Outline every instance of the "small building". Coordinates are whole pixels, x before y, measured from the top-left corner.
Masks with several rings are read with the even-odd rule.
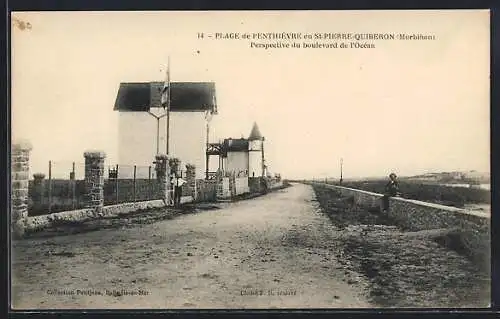
[[[159,153],[166,153],[167,135],[167,117],[160,118],[159,121],[149,113],[158,115],[166,112],[160,106],[161,92],[164,82],[136,82],[134,83],[121,83],[115,101],[114,110],[119,112],[119,164],[151,166],[157,152],[157,140]],[[217,112],[215,83],[209,82],[170,82],[170,93],[169,146],[169,155],[179,158],[183,166],[188,163],[196,166],[196,178],[205,178],[206,165],[205,156],[211,119]]]
[[[234,173],[240,176],[257,177],[261,177],[266,176],[266,167],[264,154],[264,143],[265,139],[262,135],[256,123],[254,123],[248,138],[240,138],[236,139],[232,138],[226,138],[220,143],[209,143],[207,150],[207,164],[210,155],[217,155],[219,158],[219,170],[228,173]],[[207,170],[207,178],[209,174]]]

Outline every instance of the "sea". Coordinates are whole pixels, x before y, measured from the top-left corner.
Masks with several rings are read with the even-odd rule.
[[[462,187],[466,188],[475,187],[482,189],[489,190],[491,190],[491,185],[489,184],[481,184],[472,186],[468,184],[442,184],[443,186],[454,187]]]

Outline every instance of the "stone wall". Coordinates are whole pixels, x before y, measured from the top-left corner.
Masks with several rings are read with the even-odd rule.
[[[457,238],[462,249],[471,257],[482,264],[481,266],[486,266],[490,261],[491,223],[490,215],[484,213],[469,211],[462,209],[424,202],[400,198],[390,198],[389,210],[388,215],[400,226],[413,231],[444,228],[450,229]]]
[[[466,204],[483,204],[491,202],[491,191],[484,189],[479,189],[471,187],[454,187],[445,185],[433,184],[427,184],[422,182],[408,181],[401,179],[399,182],[400,191],[404,194],[405,198],[445,205],[446,206],[452,206],[460,208],[464,208]],[[350,188],[363,190],[376,193],[383,193],[387,184],[387,180],[362,181],[350,181],[344,182],[342,186]]]
[[[48,205],[48,185],[49,181],[47,179],[38,181],[29,181],[28,216],[48,215],[47,214],[67,211],[84,208],[86,189],[84,180],[52,180],[51,193],[51,212],[49,212]],[[104,182],[104,204],[105,206],[123,203],[134,202],[134,179],[106,179]],[[189,202],[196,198],[196,201],[214,201],[216,194],[216,183],[199,179],[194,182],[184,184],[182,188],[183,202]],[[156,179],[136,179],[135,184],[135,202],[162,199],[161,188]],[[196,190],[192,189],[194,184]],[[116,192],[118,188],[118,197]]]
[[[250,177],[248,178],[249,188],[251,193],[262,193],[266,192],[266,189],[263,178],[259,177]]]
[[[237,177],[233,174],[228,177],[222,177],[218,180],[217,185],[217,199],[230,199],[240,195],[250,193],[251,191],[249,184],[249,177]]]
[[[164,207],[164,203],[163,200],[154,200],[152,201],[147,201],[114,205],[104,207],[98,212],[94,209],[87,208],[78,210],[68,211],[38,216],[28,217],[26,223],[26,231],[34,231],[41,230],[54,224],[60,222],[80,222],[91,219],[115,216],[119,214],[124,214],[143,209],[147,209]]]
[[[360,190],[346,187],[327,184],[321,183],[314,183],[335,190],[345,197],[352,197],[355,204],[360,206],[367,207],[370,209],[380,209],[382,204],[382,199],[383,195],[381,194]]]
[[[477,260],[485,261],[489,259],[490,228],[491,226],[489,214],[473,212],[462,209],[419,201],[401,198],[397,197],[389,198],[389,207],[388,216],[392,218],[398,226],[414,231],[447,228],[455,232],[462,242],[468,254]],[[380,210],[381,204],[382,194],[375,193],[322,183],[311,183],[309,184],[325,187],[336,191],[343,196],[352,197],[355,204],[371,209],[376,209]]]
[[[158,154],[155,161],[156,179],[104,179],[104,167],[105,153],[100,151],[88,151],[84,153],[85,161],[85,179],[76,181],[72,176],[70,180],[50,180],[50,186],[42,173],[33,174],[34,179],[30,184],[29,177],[29,154],[32,148],[29,142],[21,142],[13,143],[12,151],[11,184],[11,229],[15,238],[21,238],[26,229],[35,230],[42,228],[55,222],[71,222],[94,218],[99,218],[146,208],[172,206],[172,186],[170,182],[170,171],[169,156],[162,154]],[[196,166],[188,164],[186,168],[186,178],[187,182],[183,187],[181,203],[187,203],[195,201],[216,201],[217,184],[211,181],[196,180]],[[28,216],[28,207],[36,210],[36,216]]]
[[[235,177],[234,183],[235,187],[235,195],[239,195],[243,194],[251,192],[250,191],[248,183],[248,177]]]
[[[182,193],[191,196],[194,198],[197,198],[197,191],[196,182],[197,184],[196,175],[196,168],[194,165],[188,164],[186,166],[186,192],[188,193]]]
[[[266,193],[272,190],[278,189],[284,186],[282,180],[259,177],[250,177],[246,176],[242,177],[238,177],[231,173],[229,177],[220,177],[217,183],[217,198],[224,200],[236,198],[241,195],[250,194],[257,195]]]
[[[230,177],[224,177],[220,179],[217,184],[217,199],[227,199],[231,198],[230,179]]]
[[[69,210],[76,208],[83,208],[86,191],[84,180],[64,180],[54,179],[50,181],[51,185],[51,194],[50,198],[51,204],[51,212],[57,212]],[[104,205],[108,205],[134,201],[134,179],[106,179],[104,182]],[[30,216],[49,213],[49,196],[48,192],[49,186],[49,180],[43,180],[39,181],[33,180],[29,182],[29,191],[28,212]],[[156,180],[152,179],[136,179],[135,184],[135,201],[140,201],[160,199],[159,186]]]
[[[36,216],[30,216],[25,219],[23,231],[39,231],[56,223],[65,222],[81,222],[92,219],[110,217],[133,212],[139,210],[165,207],[164,199],[155,200],[132,202],[122,203],[114,205],[105,206],[99,210],[99,211],[93,208],[86,208]],[[200,188],[198,193],[200,197],[197,201],[215,201],[215,197],[216,187],[215,183],[206,182],[203,180],[198,180],[198,184]],[[181,199],[181,204],[193,202],[193,196],[183,196]]]
[[[268,188],[271,190],[278,189],[283,187],[283,183],[281,179],[269,178],[267,180]]]
[[[13,238],[19,238],[23,236],[25,227],[25,223],[28,216],[28,206],[29,156],[33,146],[27,141],[17,141],[12,145],[11,154],[11,206],[10,225]]]
[[[198,179],[196,184],[197,190],[197,196],[196,201],[199,202],[211,202],[216,201],[217,197],[217,183],[214,181],[210,181],[199,179]]]

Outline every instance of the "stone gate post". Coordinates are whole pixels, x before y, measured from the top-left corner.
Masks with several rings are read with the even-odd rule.
[[[161,196],[164,201],[166,206],[173,206],[173,197],[172,186],[170,180],[170,168],[168,155],[163,154],[159,154],[155,156],[155,166],[157,181],[159,184],[159,191]]]
[[[92,208],[97,210],[95,211],[100,211],[104,205],[104,161],[106,156],[104,152],[98,151],[89,151],[84,153],[85,161],[85,188],[86,192],[85,201],[85,208]]]
[[[10,221],[12,234],[13,238],[17,239],[23,237],[28,215],[28,199],[29,177],[29,156],[33,146],[27,141],[19,141],[12,144],[11,163],[11,217]]]
[[[229,190],[231,198],[235,197],[237,193],[236,190],[236,176],[235,172],[232,172],[229,178]]]
[[[196,174],[196,167],[195,165],[187,164],[186,167],[186,181],[188,186],[189,192],[189,194],[193,197],[193,201],[197,201],[197,195]]]

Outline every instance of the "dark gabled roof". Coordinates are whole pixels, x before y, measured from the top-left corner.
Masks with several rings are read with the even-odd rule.
[[[209,110],[217,114],[215,83],[211,82],[171,82],[171,111],[204,111]],[[161,96],[161,90],[164,84],[163,82],[138,82],[134,83],[121,83],[117,95],[113,110],[124,111],[147,112],[152,107],[159,107]]]
[[[237,139],[227,138],[229,139],[224,139],[222,146],[224,153],[231,152],[237,152],[248,151],[248,140],[243,138]]]
[[[258,124],[254,122],[251,132],[248,139],[251,140],[262,140],[263,138],[262,134],[261,134],[259,129],[257,125]]]

